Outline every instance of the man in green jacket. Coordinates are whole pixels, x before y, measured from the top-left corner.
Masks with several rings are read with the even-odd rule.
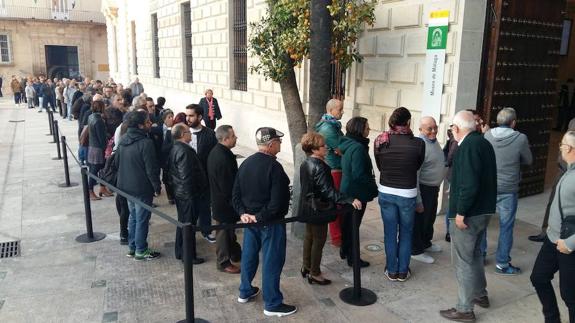
[[[341,130],[342,126],[340,120],[343,115],[343,102],[337,99],[330,99],[326,105],[326,112],[315,126],[315,131],[321,134],[324,138],[325,142],[328,147],[328,154],[325,158],[325,162],[329,165],[332,170],[331,173],[334,183],[335,189],[340,190],[342,176],[341,163],[341,153],[338,147],[340,140],[343,135]],[[329,230],[331,238],[331,243],[335,246],[341,246],[341,215],[338,215],[335,221],[329,223]]]
[[[454,117],[451,129],[459,147],[453,163],[451,182],[449,208],[449,216],[451,223],[451,236],[458,289],[459,300],[456,308],[440,311],[440,315],[447,319],[455,321],[475,321],[475,315],[473,309],[475,304],[485,308],[489,306],[489,300],[487,296],[485,272],[483,262],[483,256],[480,249],[481,239],[496,208],[497,180],[497,174],[495,154],[492,145],[477,131],[473,115],[470,111],[460,111]]]

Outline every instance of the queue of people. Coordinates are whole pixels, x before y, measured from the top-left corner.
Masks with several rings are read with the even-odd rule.
[[[301,138],[301,147],[307,157],[300,167],[301,198],[297,218],[306,224],[300,274],[309,284],[323,286],[333,282],[321,268],[322,253],[329,236],[331,244],[339,248],[339,256],[352,267],[351,232],[352,213],[362,219],[368,203],[377,197],[382,220],[386,260],[383,276],[394,282],[406,282],[413,274],[409,263],[413,260],[431,265],[435,260],[432,254],[442,252],[440,245],[433,242],[440,187],[444,183],[449,192],[446,220],[458,287],[458,300],[455,307],[440,311],[441,317],[456,321],[475,321],[474,306],[490,308],[485,271],[487,226],[494,215],[499,214],[500,226],[494,273],[506,276],[519,275],[522,269],[510,264],[521,166],[532,164],[532,158],[527,137],[516,130],[517,114],[512,108],[502,109],[497,116],[497,128],[489,129],[475,111],[458,111],[449,127],[449,140],[443,150],[437,141],[438,123],[431,117],[421,117],[417,134],[412,130],[412,113],[405,107],[396,108],[388,119],[388,129],[377,136],[370,156],[369,121],[362,117],[351,117],[342,131],[343,102],[333,99],[327,102],[326,111],[318,124]],[[165,107],[165,98],[152,99],[146,95],[138,79],[126,89],[110,80],[104,84],[98,81],[46,80],[39,78],[40,90],[35,89],[32,79],[22,91],[28,102],[40,101],[38,107],[57,109],[65,119],[78,120],[79,154],[93,175],[101,175],[107,166],[117,169],[117,187],[152,207],[154,197],[161,194],[163,182],[169,204],[175,204],[179,221],[199,225],[204,239],[216,245],[216,268],[223,273],[240,275],[238,303],[248,303],[262,292],[265,316],[285,316],[297,312],[296,306],[285,303],[280,287],[281,274],[286,260],[286,225],[276,222],[287,216],[290,200],[289,179],[276,157],[281,150],[283,132],[270,127],[260,127],[254,137],[259,151],[247,158],[239,167],[233,152],[237,139],[233,126],[215,124],[222,116],[212,90],[208,90],[198,104],[190,104],[179,114]],[[559,310],[551,282],[554,274],[559,270],[561,295],[569,309],[570,321],[574,321],[575,301],[573,273],[575,240],[573,224],[568,225],[574,209],[570,182],[575,158],[575,131],[568,131],[559,144],[565,171],[557,181],[547,209],[546,232],[535,238],[544,241],[530,278],[541,301],[546,322],[559,322]],[[128,246],[128,256],[138,260],[152,260],[160,256],[159,252],[149,247],[147,241],[151,212],[101,185],[97,195],[94,189],[97,181],[91,180],[89,187],[92,201],[115,195],[120,226],[121,244]],[[209,230],[212,223],[230,225],[238,222],[262,224],[244,229],[242,244],[238,242],[235,229]],[[174,253],[177,259],[182,259],[183,234],[177,228]],[[261,290],[252,282],[261,262],[262,269]],[[200,264],[206,261],[193,250],[193,263]],[[371,156],[380,173],[376,182]],[[360,258],[360,267],[369,267],[370,263]]]

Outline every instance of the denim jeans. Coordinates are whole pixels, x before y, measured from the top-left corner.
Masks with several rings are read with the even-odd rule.
[[[513,231],[518,203],[518,197],[517,193],[506,193],[502,194],[497,194],[497,211],[499,215],[500,230],[496,255],[496,265],[507,266],[511,260],[510,254],[513,243]],[[487,230],[485,230],[481,246],[481,250],[484,256],[486,254],[487,246]]]
[[[262,286],[264,305],[265,310],[272,310],[283,303],[283,296],[280,290],[280,277],[285,262],[286,248],[286,229],[285,224],[276,224],[262,227],[252,227],[244,229],[244,235],[241,265],[241,282],[239,290],[241,298],[245,298],[252,294],[253,288],[251,283],[257,271],[259,263],[259,251],[262,250]]]
[[[151,212],[138,205],[132,201],[128,201],[128,205],[130,213],[128,224],[128,241],[130,250],[134,250],[138,253],[142,253],[147,250],[148,246],[147,242],[147,238],[149,226],[149,221],[151,216]],[[153,196],[148,197],[140,197],[140,200],[147,205],[152,205]]]
[[[69,102],[67,104],[67,117],[69,121],[73,120],[72,109],[72,104],[73,103]]]
[[[464,230],[458,229],[453,221],[451,224],[452,258],[454,262],[458,287],[458,303],[456,307],[457,311],[465,313],[473,311],[473,299],[480,297],[487,296],[486,286],[487,286],[483,262],[483,256],[480,249],[481,241],[492,215],[486,214],[465,218],[465,222],[468,227]]]
[[[380,192],[378,201],[380,206],[382,219],[384,226],[384,240],[386,256],[386,269],[391,273],[407,273],[409,269],[412,245],[412,239],[416,202],[416,198],[407,198]],[[398,233],[398,225],[399,227],[399,236]]]

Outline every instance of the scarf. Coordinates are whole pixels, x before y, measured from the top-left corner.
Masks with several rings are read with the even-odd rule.
[[[370,140],[369,139],[362,136],[358,136],[356,135],[347,133],[346,136],[347,137],[358,142],[367,150],[368,150]]]
[[[338,120],[333,116],[329,114],[323,114],[321,118],[321,121],[331,124],[337,128],[340,131],[342,126],[340,121]]]
[[[207,98],[206,98],[208,105],[208,116],[209,120],[214,120],[215,114],[213,102],[213,97],[209,99]]]
[[[390,139],[390,135],[410,135],[412,136],[413,134],[411,130],[408,126],[396,126],[387,131],[382,132],[376,139],[374,143],[374,146],[376,150],[380,148],[380,146],[385,145],[386,149],[389,145]]]

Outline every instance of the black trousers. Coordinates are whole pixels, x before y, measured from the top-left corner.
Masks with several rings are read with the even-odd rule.
[[[128,239],[128,229],[129,211],[127,199],[119,194],[116,194],[116,198],[115,200],[117,212],[120,218],[120,237],[123,238]]]
[[[412,239],[412,255],[418,255],[423,253],[425,249],[431,247],[434,231],[434,223],[436,219],[438,204],[438,200],[439,186],[428,186],[420,183],[419,185],[424,211],[423,213],[415,212],[414,225]]]
[[[559,271],[560,294],[568,308],[569,314],[569,323],[575,323],[575,252],[568,255],[560,253],[556,248],[556,245],[546,238],[539,252],[530,278],[533,285],[541,302],[546,323],[561,323],[560,314],[554,290],[551,282],[556,272]]]
[[[353,222],[352,217],[355,210],[351,205],[345,205],[342,210],[341,235],[341,252],[343,255],[351,257],[352,255],[352,238]],[[360,224],[366,209],[366,202],[362,202],[362,209],[357,211],[360,218]]]
[[[178,221],[184,223],[189,222],[195,225],[197,224],[198,216],[195,210],[196,209],[194,204],[193,199],[183,200],[175,198],[176,205],[178,217]],[[183,240],[182,231],[179,227],[176,229],[175,252],[175,259],[182,259],[183,253]],[[196,256],[196,249],[192,250],[192,254],[195,259]]]
[[[167,197],[168,200],[170,201],[174,200],[174,194],[172,185],[170,185],[169,180],[169,178],[170,176],[167,168],[162,168],[162,181],[164,184]]]

